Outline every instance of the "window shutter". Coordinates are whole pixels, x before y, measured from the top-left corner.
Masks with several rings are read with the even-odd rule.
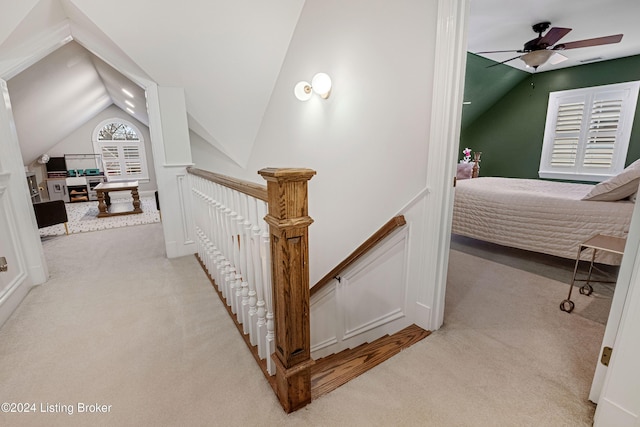
[[[611,168],[613,161],[614,151],[616,147],[616,143],[623,104],[623,99],[614,99],[610,100],[596,100],[593,102],[590,120],[583,164],[584,167],[599,168]]]
[[[142,172],[142,165],[140,159],[139,146],[123,146],[123,155],[125,162],[125,173],[127,176],[136,175],[140,175]]]
[[[632,126],[640,87],[639,81],[554,92],[549,93],[549,98],[539,173],[540,178],[600,182],[621,172],[625,167]]]
[[[112,177],[115,176],[121,176],[122,174],[119,158],[118,149],[117,145],[102,145],[102,155],[105,175]]]
[[[108,181],[141,180],[149,179],[147,167],[144,140],[139,136],[139,132],[129,123],[116,119],[111,119],[102,123],[96,130],[94,134],[94,152],[98,152],[102,154],[103,169]]]
[[[584,102],[576,102],[574,103],[560,104],[557,113],[557,119],[551,155],[551,165],[554,167],[571,167],[575,166],[579,144],[581,127],[584,114]]]
[[[138,146],[123,146],[123,150],[124,158],[127,159],[136,159],[140,157],[139,150]]]

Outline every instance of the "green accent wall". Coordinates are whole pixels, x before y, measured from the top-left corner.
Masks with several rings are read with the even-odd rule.
[[[464,97],[464,101],[471,101],[471,104],[463,104],[462,125],[462,129],[466,128],[469,124],[473,123],[476,119],[510,91],[519,83],[527,77],[529,73],[504,64],[500,64],[496,62],[474,54],[468,53],[467,55]]]
[[[463,107],[463,126],[461,130],[460,151],[460,158],[465,147],[482,152],[480,176],[496,176],[522,178],[537,178],[542,148],[549,93],[558,91],[640,80],[640,55],[629,57],[528,75],[508,92],[470,122],[464,126],[465,111]],[[640,103],[639,101],[634,121],[626,163],[628,165],[640,157]],[[468,66],[467,73],[486,73],[481,69],[473,69]],[[467,89],[465,85],[465,100],[474,103],[474,99],[467,97]],[[467,80],[477,81],[479,77],[467,76]]]

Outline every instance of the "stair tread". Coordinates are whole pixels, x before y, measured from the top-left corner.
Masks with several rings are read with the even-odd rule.
[[[365,343],[352,349],[347,349],[335,354],[316,360],[311,369],[311,376],[312,398],[317,398],[333,390],[374,367],[429,335],[430,331],[425,330],[415,325],[412,325],[390,336],[386,335],[370,343]]]

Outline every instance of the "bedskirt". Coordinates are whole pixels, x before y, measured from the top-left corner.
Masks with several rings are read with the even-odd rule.
[[[502,245],[576,260],[579,244],[597,234],[626,237],[635,203],[628,200],[610,202],[581,200],[593,187],[592,185],[538,180],[491,177],[483,177],[474,179],[458,181],[455,192],[452,233]],[[613,265],[619,265],[622,256],[599,251],[595,262]],[[582,255],[582,259],[590,259],[591,254],[590,250]]]

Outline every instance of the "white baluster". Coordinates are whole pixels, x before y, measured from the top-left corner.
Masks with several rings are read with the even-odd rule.
[[[225,232],[226,248],[225,252],[230,266],[228,270],[228,275],[226,279],[227,287],[227,304],[231,306],[232,313],[237,314],[237,308],[235,303],[236,279],[235,275],[236,271],[236,265],[233,232],[233,217],[235,213],[232,208],[231,204],[230,189],[224,188],[225,198],[225,203],[226,207],[225,211]]]
[[[210,219],[209,227],[212,244],[210,255],[210,259],[212,266],[210,270],[217,288],[221,292],[220,279],[220,266],[221,258],[218,223],[218,210],[217,187],[215,183],[209,181],[208,186],[207,193],[209,197],[208,202],[209,217]]]
[[[212,237],[209,231],[208,218],[208,210],[207,181],[200,179],[198,184],[199,206],[199,219],[200,227],[199,225],[202,247],[200,257],[202,262],[205,266],[210,277],[212,273],[212,266],[210,258],[211,246],[212,244],[211,239]]]
[[[247,331],[252,345],[257,345],[257,308],[256,275],[254,270],[253,257],[252,222],[254,220],[253,215],[255,211],[250,204],[255,199],[244,194],[243,198],[245,215],[244,229],[245,255],[247,262],[247,277],[248,287],[246,296],[247,302],[243,307],[246,310],[245,317],[249,326]],[[243,290],[243,305],[244,303],[244,288]]]
[[[219,291],[222,293],[224,298],[226,298],[226,291],[224,287],[225,283],[224,278],[227,262],[224,252],[225,248],[224,223],[224,205],[222,201],[222,190],[220,184],[215,184],[216,214],[216,239],[218,250],[218,254],[216,258],[217,270],[217,280]]]
[[[206,249],[208,270],[211,277],[215,283],[215,276],[217,271],[215,261],[216,243],[215,238],[216,240],[215,231],[213,225],[214,218],[213,217],[213,195],[212,191],[213,187],[211,182],[205,181],[203,190],[204,192],[204,212],[206,224],[207,245]]]
[[[264,202],[255,199],[254,208],[254,225],[252,229],[252,239],[254,255],[254,270],[256,274],[256,285],[257,301],[256,305],[257,313],[257,331],[258,349],[259,357],[264,360],[267,356],[266,338],[267,334],[266,315],[266,307],[265,298],[266,282],[263,271],[261,248],[262,231],[259,224],[264,224],[263,218],[265,214],[259,206],[264,206]]]
[[[237,311],[238,322],[244,325],[245,321],[242,303],[243,299],[243,288],[247,286],[246,281],[246,267],[242,237],[243,230],[242,225],[244,221],[242,214],[242,208],[239,202],[240,198],[240,194],[237,190],[232,192],[234,211],[236,214],[233,218],[233,225],[235,242],[234,245],[234,251],[237,271],[239,272],[240,276],[237,282],[235,298],[235,303]]]
[[[247,260],[247,251],[248,243],[246,240],[246,233],[244,224],[246,220],[247,211],[246,210],[245,195],[239,192],[236,192],[236,197],[238,216],[238,224],[237,222],[239,237],[239,254],[241,262],[243,279],[239,291],[239,309],[242,320],[244,334],[248,334],[250,329],[248,311],[249,313],[249,270]]]
[[[225,190],[223,186],[219,185],[218,187],[220,204],[219,210],[220,220],[220,237],[221,265],[222,265],[220,281],[221,281],[222,293],[228,305],[229,301],[229,292],[227,276],[231,267],[231,263],[228,254],[230,246],[228,240],[229,235],[228,230],[228,223],[227,221],[230,210],[226,205]]]
[[[201,223],[200,220],[200,212],[199,214],[200,205],[199,196],[197,190],[197,179],[193,176],[189,174],[189,184],[191,189],[191,193],[194,206],[194,218],[196,233],[198,237],[197,246],[197,252],[199,257],[201,258],[201,244],[200,231],[199,231]]]
[[[275,364],[270,356],[275,350],[275,333],[274,328],[272,274],[270,247],[270,233],[267,224],[263,221],[263,232],[261,238],[261,248],[262,268],[265,287],[265,298],[267,312],[266,317],[267,332],[266,337],[266,347],[267,353],[266,357],[267,365],[267,370],[270,375],[275,375]]]

